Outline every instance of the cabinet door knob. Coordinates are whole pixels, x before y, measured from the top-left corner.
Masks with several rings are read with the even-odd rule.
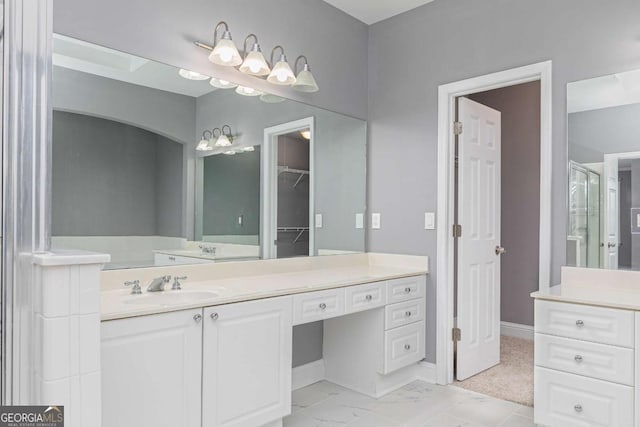
[[[193,316],[194,321],[197,323],[198,323],[202,320],[202,316],[201,314],[197,314]]]
[[[406,311],[405,314],[406,317],[411,317],[412,314],[411,311]]]
[[[582,412],[583,410],[583,408],[581,404],[578,404],[574,405],[574,410],[577,412]]]
[[[574,358],[575,361],[579,363],[583,361],[583,357],[580,355],[576,355]]]
[[[409,287],[407,287],[404,289],[405,293],[409,293],[411,292],[411,288]]]
[[[580,327],[584,326],[584,322],[581,320],[576,320],[576,326]]]
[[[325,303],[321,303],[320,305],[319,303],[319,307],[321,310],[325,310],[327,307]]]
[[[411,348],[410,344],[405,344],[404,348],[406,349],[404,350],[408,350],[407,351],[411,349]]]
[[[371,301],[372,299],[372,295],[368,294],[368,296],[367,294],[365,298],[366,300],[367,301]]]
[[[219,316],[217,312],[216,314],[215,311],[213,314],[212,312],[210,316],[212,320],[217,320]]]

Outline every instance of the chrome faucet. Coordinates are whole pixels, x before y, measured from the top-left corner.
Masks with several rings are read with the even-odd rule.
[[[153,279],[152,281],[147,288],[147,292],[160,292],[164,291],[164,289],[165,285],[169,283],[171,279],[171,276],[165,275],[167,276],[163,276]]]

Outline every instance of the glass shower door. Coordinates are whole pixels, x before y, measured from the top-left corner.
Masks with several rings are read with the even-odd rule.
[[[574,265],[578,267],[586,267],[588,260],[588,236],[589,232],[588,227],[588,184],[589,180],[588,171],[580,166],[572,162],[570,166],[569,193],[569,230],[568,235],[569,245],[568,260]]]

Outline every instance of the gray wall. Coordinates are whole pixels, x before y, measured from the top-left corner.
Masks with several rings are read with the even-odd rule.
[[[182,218],[181,213],[182,182],[175,177],[182,177],[182,146],[159,135],[128,125],[104,119],[72,113],[55,111],[53,116],[52,219],[52,235],[57,236],[88,236],[157,235],[181,237]]]
[[[203,235],[258,235],[260,226],[260,149],[256,146],[256,151],[237,154],[232,156],[221,154],[204,158],[203,201]],[[239,215],[243,215],[243,226],[238,225],[238,219]]]
[[[604,154],[640,151],[640,142],[637,137],[640,133],[640,103],[607,108],[568,114],[568,126],[569,158],[579,163],[589,163],[602,162]]]
[[[632,239],[631,230],[631,222],[630,214],[632,193],[631,170],[619,171],[619,195],[620,201],[619,224],[620,232],[619,241],[618,264],[620,268],[631,268],[632,249],[631,244]]]
[[[325,108],[366,119],[367,109],[367,26],[321,0],[194,0],[184,1],[158,0],[151,3],[145,0],[56,0],[54,7],[54,32],[120,50],[175,66],[218,76],[283,93]],[[269,84],[262,80],[247,76],[232,69],[213,65],[207,60],[207,53],[193,44],[194,39],[212,43],[214,26],[220,19],[228,22],[235,41],[240,45],[247,34],[256,33],[267,56],[274,45],[283,44],[291,62],[300,54],[306,55],[321,88],[317,94],[303,94]]]
[[[533,301],[529,294],[538,289],[539,267],[539,220],[540,205],[539,201],[540,171],[540,82],[532,82],[524,84],[485,92],[468,96],[472,99],[501,112],[502,133],[501,158],[502,175],[501,180],[501,243],[508,251],[501,257],[501,320],[518,324],[533,325],[534,316]]]
[[[427,356],[430,361],[435,361],[435,294],[437,250],[436,232],[423,230],[423,212],[436,210],[437,178],[437,91],[438,85],[546,60],[553,60],[553,112],[552,283],[558,283],[560,267],[565,262],[567,162],[566,127],[566,86],[567,82],[639,68],[638,41],[638,23],[640,19],[640,3],[636,1],[566,0],[515,1],[509,0],[439,0],[373,25],[369,29],[369,161],[368,200],[370,211],[382,213],[382,229],[368,231],[369,250],[430,256]]]

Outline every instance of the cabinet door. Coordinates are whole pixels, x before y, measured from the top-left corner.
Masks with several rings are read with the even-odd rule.
[[[102,415],[104,427],[173,427],[177,426],[198,427],[201,423],[202,309],[175,312],[102,322],[101,326],[102,388]]]
[[[203,425],[209,427],[251,427],[260,426],[290,414],[292,355],[292,297],[282,297],[206,308],[204,312],[203,356]]]

